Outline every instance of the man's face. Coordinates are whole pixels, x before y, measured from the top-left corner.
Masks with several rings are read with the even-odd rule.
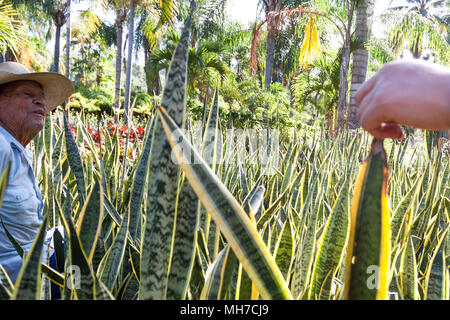
[[[26,144],[43,128],[45,117],[47,112],[43,89],[37,82],[25,80],[12,82],[4,85],[0,93],[0,124],[6,128],[16,139],[22,143],[26,142]]]

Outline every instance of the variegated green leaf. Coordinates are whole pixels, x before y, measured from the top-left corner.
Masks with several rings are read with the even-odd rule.
[[[104,205],[103,202],[104,196],[101,184],[97,181],[91,190],[81,211],[78,221],[78,235],[82,245],[83,249],[86,254],[88,261],[92,261],[97,241],[100,234],[101,225],[103,218]]]
[[[447,228],[446,232],[443,233],[435,249],[433,256],[430,261],[429,268],[428,272],[427,272],[425,281],[426,285],[426,290],[425,299],[430,300],[446,300],[446,266],[444,252],[444,246],[447,235],[449,228]]]
[[[226,245],[220,252],[214,262],[209,267],[206,274],[205,284],[201,293],[200,299],[205,300],[211,300],[230,299],[226,292],[229,290],[231,278],[234,272],[237,271],[237,260],[230,246]]]
[[[67,113],[65,111],[64,116],[64,129],[65,135],[67,156],[69,163],[70,168],[76,178],[78,194],[83,204],[86,197],[86,187],[82,161],[78,148],[77,144],[70,129],[70,126]]]
[[[192,146],[164,109],[160,108],[158,113],[165,130],[168,140],[180,165],[185,173],[192,187],[197,194],[200,200],[219,227],[241,263],[263,298],[286,299],[292,298],[287,288],[286,283],[251,221],[237,201],[215,175]],[[190,161],[192,155],[195,162]]]
[[[147,202],[147,218],[144,230],[142,248],[139,299],[165,299],[167,292],[167,286],[173,236],[173,231],[176,208],[176,201],[178,186],[179,169],[172,159],[171,147],[168,143],[161,123],[156,119],[153,135],[149,167],[149,180]],[[192,14],[196,4],[192,1],[191,14],[187,19],[172,60],[163,94],[161,104],[168,108],[168,112],[173,116],[178,125],[182,126],[184,119],[187,60]]]
[[[3,267],[4,266],[0,265],[0,300],[9,300],[13,290],[13,285],[6,271]]]
[[[309,296],[310,299],[324,299],[329,300],[332,287],[324,286],[326,278],[331,283],[341,262],[348,237],[350,217],[349,206],[349,183],[347,178],[345,180],[334,205],[331,213],[327,221],[325,228],[319,247],[313,271],[310,291]]]
[[[15,283],[11,298],[13,300],[36,300],[40,298],[41,272],[41,262],[45,238],[46,236],[47,217],[45,215],[32,247],[23,261],[21,269]]]
[[[119,273],[120,268],[123,262],[126,246],[127,237],[129,222],[129,212],[123,219],[117,234],[114,239],[113,243],[106,253],[99,265],[97,278],[103,283],[104,283],[108,291],[112,291]]]
[[[417,271],[417,267],[415,253],[414,245],[411,236],[406,244],[406,246],[404,249],[401,260],[400,273],[402,292],[405,300],[415,300],[419,299]]]

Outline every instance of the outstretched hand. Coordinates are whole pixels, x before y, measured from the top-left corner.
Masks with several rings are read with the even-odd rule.
[[[399,124],[410,126],[421,129],[434,130],[444,130],[450,128],[450,69],[420,60],[400,60],[389,63],[382,67],[380,71],[362,85],[357,92],[355,98],[357,109],[357,117],[362,127],[376,138],[382,139],[387,138],[400,139],[404,136]]]

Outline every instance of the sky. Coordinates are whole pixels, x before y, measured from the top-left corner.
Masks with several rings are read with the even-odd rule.
[[[227,9],[227,15],[230,20],[237,21],[244,25],[246,25],[250,22],[256,21],[255,20],[258,8],[258,2],[261,0],[228,0]],[[387,8],[392,0],[376,0],[375,3],[374,13],[374,17],[376,17]],[[382,35],[384,31],[384,26],[375,19],[372,29],[373,34],[378,37]],[[81,3],[77,1],[73,3],[75,12],[80,9],[86,9],[86,3],[81,0]],[[398,0],[394,2],[401,2],[406,0]],[[111,21],[115,21],[113,17],[111,17]],[[140,65],[141,63],[139,60],[138,62]]]
[[[228,0],[228,10],[231,18],[240,22],[244,22],[245,23],[249,21],[253,21],[255,17],[256,13],[257,7],[259,0]],[[375,15],[379,14],[383,10],[388,7],[390,0],[376,0],[375,3]]]

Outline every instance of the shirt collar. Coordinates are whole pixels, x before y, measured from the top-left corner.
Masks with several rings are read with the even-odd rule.
[[[27,158],[27,159],[31,160],[32,156],[31,152],[28,145],[25,149],[25,147],[5,129],[0,125],[0,134],[2,134],[7,141],[13,146],[15,147],[24,154]]]

